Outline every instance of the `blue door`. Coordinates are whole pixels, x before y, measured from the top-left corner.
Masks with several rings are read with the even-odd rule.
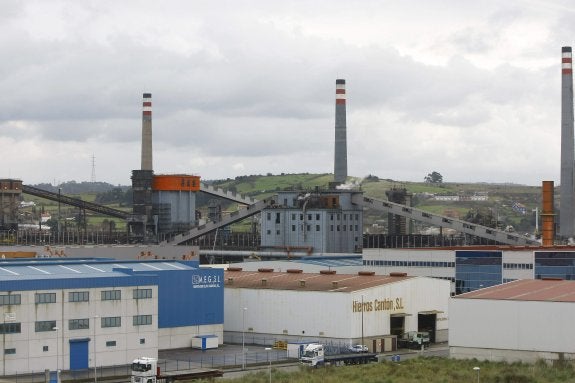
[[[70,370],[77,370],[88,369],[88,347],[89,338],[83,339],[70,339]]]

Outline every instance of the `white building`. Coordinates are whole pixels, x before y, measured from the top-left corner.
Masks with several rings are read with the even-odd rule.
[[[318,341],[324,343],[338,342],[346,345],[363,342],[373,351],[382,351],[383,339],[409,331],[430,331],[433,341],[447,341],[449,286],[449,281],[420,277],[409,277],[404,274],[392,275],[377,275],[366,271],[355,274],[338,274],[332,270],[324,270],[318,273],[304,273],[299,269],[289,269],[284,272],[275,272],[271,269],[262,268],[257,271],[243,271],[239,268],[229,268],[225,275],[224,299],[226,307],[224,318],[224,335],[236,341],[243,335],[251,343],[272,342],[277,340],[288,341]]]
[[[514,362],[519,361],[532,363],[540,359],[550,362],[561,359],[570,360],[575,359],[575,328],[572,323],[575,316],[575,282],[560,280],[521,280],[460,295],[451,299],[449,305],[450,321],[449,341],[451,357],[485,360]]]

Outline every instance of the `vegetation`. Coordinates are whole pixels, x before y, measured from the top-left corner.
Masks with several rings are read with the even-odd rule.
[[[287,383],[345,383],[349,382],[376,383],[407,383],[420,382],[443,383],[477,382],[477,372],[473,367],[479,367],[480,383],[536,383],[571,382],[575,381],[575,371],[571,365],[559,366],[550,366],[543,362],[539,362],[533,365],[520,363],[509,364],[500,362],[480,362],[476,360],[459,360],[435,357],[410,359],[404,362],[394,363],[389,361],[365,365],[317,368],[301,367],[295,372],[286,372],[276,369],[272,369],[272,381]],[[265,383],[269,381],[268,371],[256,372],[237,379],[226,379],[226,381],[240,383]]]

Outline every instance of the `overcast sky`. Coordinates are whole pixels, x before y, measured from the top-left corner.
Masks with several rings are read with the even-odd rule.
[[[91,181],[94,156],[96,181],[129,186],[131,171],[140,167],[142,92],[153,93],[154,170],[156,174],[187,173],[211,179],[270,173],[333,173],[335,78],[347,80],[348,175],[362,177],[369,174],[401,181],[421,181],[430,171],[439,171],[447,182],[509,182],[540,186],[542,180],[560,181],[560,131],[561,47],[575,44],[575,5],[572,0],[491,0],[473,1],[449,0],[354,1],[332,0],[271,1],[267,0],[97,1],[0,1],[0,146],[2,155],[0,177],[21,178],[25,184]]]

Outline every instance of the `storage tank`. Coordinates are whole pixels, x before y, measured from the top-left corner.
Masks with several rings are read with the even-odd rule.
[[[196,205],[195,198],[196,194],[200,189],[200,176],[178,174],[176,175],[154,175],[153,184],[152,202],[153,206],[153,215],[157,216],[158,232],[163,233],[185,231],[196,225],[196,219],[195,215]]]

